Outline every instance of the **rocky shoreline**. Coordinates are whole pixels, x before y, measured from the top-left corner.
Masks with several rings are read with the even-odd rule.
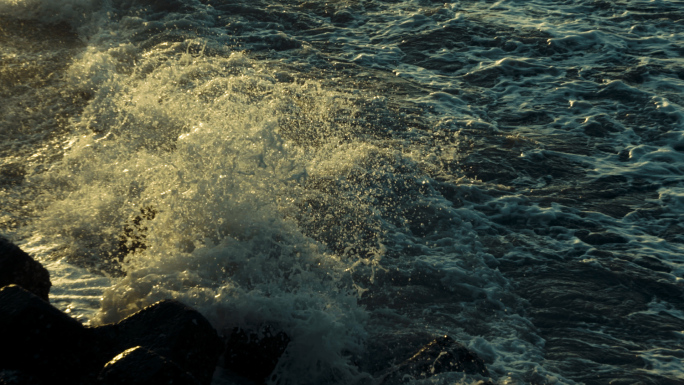
[[[0,385],[39,385],[55,383],[111,385],[117,384],[138,385],[210,385],[217,364],[229,372],[238,384],[265,384],[291,340],[286,334],[261,324],[252,332],[235,328],[228,336],[220,336],[205,317],[195,310],[175,300],[160,301],[116,323],[94,327],[86,327],[49,303],[50,280],[48,270],[7,239],[0,237],[0,356]],[[483,360],[463,346],[446,335],[427,344],[414,355],[401,363],[376,374],[377,383],[385,385],[402,383],[411,379],[428,377],[445,372],[462,372],[482,377],[481,384],[491,384],[487,378],[489,374]]]

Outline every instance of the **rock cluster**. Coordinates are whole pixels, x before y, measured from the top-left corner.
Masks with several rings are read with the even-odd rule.
[[[284,332],[275,332],[269,325],[262,325],[257,331],[251,332],[235,328],[227,339],[226,344],[226,349],[224,353],[224,367],[239,375],[249,379],[257,383],[264,383],[275,368],[279,360],[291,339]]]
[[[136,385],[209,385],[221,354],[226,351],[221,364],[241,382],[257,384],[265,383],[289,343],[289,336],[264,325],[252,332],[236,328],[224,339],[213,329],[208,320],[195,310],[177,301],[167,300],[156,303],[117,323],[88,328],[48,303],[49,289],[51,285],[48,271],[18,247],[0,236],[0,385],[40,385],[54,383],[57,378],[59,383],[109,385],[119,384]]]
[[[20,384],[49,384],[58,378],[65,383],[76,384],[121,384],[124,378],[128,384],[209,384],[223,347],[223,342],[207,320],[196,311],[176,301],[171,300],[163,301],[146,308],[116,324],[92,328],[86,327],[33,294],[16,285],[9,285],[0,289],[0,339],[3,343],[0,352],[0,369],[25,380]]]
[[[167,300],[156,303],[117,323],[96,327],[86,327],[48,303],[48,295],[51,284],[48,271],[23,251],[6,239],[0,238],[0,385],[39,385],[57,382],[75,384],[119,384],[138,385],[167,384],[209,385],[225,344],[207,320],[195,310],[177,301]]]
[[[171,300],[160,301],[117,323],[96,327],[86,327],[48,303],[50,283],[48,271],[12,243],[0,236],[0,385],[45,385],[57,382],[78,385],[165,385],[209,385],[218,363],[240,384],[265,384],[291,340],[288,335],[265,324],[250,331],[236,328],[223,340],[203,316],[195,310],[177,301]],[[484,362],[462,345],[445,335],[429,343],[413,356],[401,364],[391,368],[379,376],[379,384],[401,383],[406,379],[425,378],[443,372],[460,372],[489,376]]]

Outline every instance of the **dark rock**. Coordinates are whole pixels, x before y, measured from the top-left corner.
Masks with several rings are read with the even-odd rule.
[[[142,369],[149,370],[147,377],[141,377],[136,384],[165,384],[167,379],[175,384],[209,384],[223,347],[223,342],[205,318],[196,311],[176,301],[163,301],[142,310],[118,323],[94,328],[87,328],[35,295],[16,285],[0,288],[0,375],[0,384],[42,384],[53,383],[56,377],[63,383],[80,384],[92,384],[100,372],[103,383],[125,383],[113,380],[137,364]],[[122,351],[121,356],[102,369],[105,364]],[[140,346],[145,348],[128,350]]]
[[[0,370],[0,385],[37,385],[38,383],[30,376],[25,373],[19,371],[9,370]]]
[[[0,351],[0,370],[12,370],[30,374],[40,381],[52,380],[58,377],[66,383],[77,383],[85,367],[92,367],[93,361],[89,352],[88,345],[91,340],[87,331],[80,323],[52,306],[40,298],[16,285],[10,285],[0,289],[0,339],[2,347]]]
[[[224,367],[235,373],[258,383],[265,383],[267,379],[272,373],[290,341],[289,336],[283,332],[274,332],[270,326],[264,325],[257,331],[247,331],[243,329],[235,328],[227,339],[226,343]]]
[[[382,384],[390,384],[403,382],[403,379],[407,379],[411,378],[416,379],[426,378],[440,373],[451,372],[464,372],[468,374],[478,374],[487,377],[489,374],[483,360],[464,346],[448,336],[444,336],[436,339],[426,345],[410,358],[397,366],[389,370],[384,376],[381,381]]]
[[[42,265],[34,260],[26,253],[8,240],[0,236],[0,287],[15,284],[20,286],[36,295],[46,301],[48,301],[48,296],[51,285],[49,273]]]
[[[132,347],[142,346],[174,362],[191,374],[202,384],[209,384],[216,366],[218,358],[222,351],[223,344],[217,333],[206,319],[197,311],[174,300],[165,300],[150,306],[116,324],[105,325],[94,329],[103,343],[111,347],[112,356]]]
[[[359,361],[360,369],[366,372],[375,374],[380,376],[388,371],[389,364],[394,365],[403,362],[406,357],[410,357],[423,347],[428,340],[434,336],[430,333],[426,332],[402,331],[394,331],[384,333],[374,334],[370,335],[366,344],[365,353]],[[393,357],[389,360],[388,361],[388,357]]]
[[[118,355],[106,364],[97,379],[97,385],[160,385],[164,384],[185,385],[199,385],[200,383],[190,374],[175,363],[154,352],[139,346],[127,350]]]

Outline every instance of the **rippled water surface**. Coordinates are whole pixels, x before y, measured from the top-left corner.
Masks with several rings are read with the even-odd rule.
[[[286,331],[292,340],[271,381],[277,384],[369,384],[439,334],[450,334],[484,359],[495,384],[684,384],[684,85],[684,1],[510,1],[346,0],[331,1],[149,0],[0,0],[0,231],[41,260],[52,273],[52,303],[88,324],[110,323],[162,298],[176,298],[199,309],[220,332],[267,323]],[[460,373],[441,373],[413,384],[472,384],[486,378]],[[230,383],[218,373],[215,384]]]

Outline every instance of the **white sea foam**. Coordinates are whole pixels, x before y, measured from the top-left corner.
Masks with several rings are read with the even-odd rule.
[[[289,95],[317,94],[316,108],[322,115],[338,108],[334,93],[322,90],[315,83],[279,84],[261,67],[238,52],[226,57],[196,57],[179,50],[174,58],[163,47],[144,56],[125,45],[105,50],[87,49],[68,71],[73,86],[93,93],[93,99],[83,113],[72,121],[74,134],[65,145],[65,156],[49,173],[30,176],[30,181],[50,191],[36,204],[44,214],[35,224],[34,230],[69,247],[62,252],[73,261],[104,262],[117,258],[118,242],[124,228],[143,209],[154,209],[156,216],[146,222],[146,249],[127,256],[123,265],[125,278],[112,278],[112,286],[104,291],[101,310],[92,323],[113,322],[156,301],[173,297],[200,309],[223,334],[234,328],[269,323],[287,332],[292,341],[276,372],[279,383],[300,383],[303,377],[314,383],[325,381],[351,381],[360,375],[349,361],[351,354],[358,354],[363,344],[365,312],[356,304],[357,297],[347,270],[355,261],[342,260],[302,233],[292,219],[296,201],[296,185],[305,171],[307,158],[277,134],[283,110],[299,102]],[[71,295],[85,299],[80,287],[69,282],[73,273],[56,262],[48,265],[57,277],[56,303]],[[124,67],[129,55],[141,63],[136,68]],[[311,129],[325,129],[325,120],[310,121]],[[305,112],[316,120],[316,110]]]
[[[352,383],[364,378],[364,350],[387,335],[406,335],[406,343],[450,333],[484,358],[497,383],[575,383],[561,375],[558,363],[546,359],[545,343],[527,312],[531,305],[516,294],[516,286],[499,269],[503,262],[548,266],[576,261],[600,272],[610,251],[636,259],[642,254],[659,260],[659,283],[681,284],[684,271],[676,230],[681,223],[682,128],[681,81],[678,72],[681,32],[665,18],[654,23],[600,8],[599,2],[548,3],[508,1],[429,4],[423,1],[302,3],[289,9],[291,4],[175,3],[0,0],[0,15],[73,25],[86,47],[65,61],[59,84],[65,94],[79,95],[85,107],[69,118],[57,144],[46,144],[29,160],[21,191],[0,190],[1,201],[24,207],[31,216],[16,232],[26,249],[43,261],[54,276],[53,303],[92,324],[115,321],[157,300],[173,297],[198,308],[222,332],[267,322],[287,332],[293,340],[276,370],[276,383]],[[574,186],[607,178],[621,177],[587,192],[609,196],[614,187],[641,182],[651,194],[627,190],[620,212],[604,212]],[[664,347],[641,353],[651,375],[677,376],[676,353]],[[620,234],[616,250],[576,234],[585,226],[590,232]],[[444,373],[418,383],[472,383],[478,380],[460,373]],[[388,350],[369,361],[398,362],[414,353],[407,349],[405,357]],[[626,64],[624,56],[649,46],[656,53]],[[8,210],[1,219],[7,224],[24,214]],[[629,7],[651,7],[653,2],[630,2]],[[32,191],[30,202],[20,201],[22,191]],[[125,276],[116,276],[119,257]],[[156,7],[181,5],[167,12]],[[629,212],[635,201],[645,207]],[[667,307],[676,319],[683,315]]]

